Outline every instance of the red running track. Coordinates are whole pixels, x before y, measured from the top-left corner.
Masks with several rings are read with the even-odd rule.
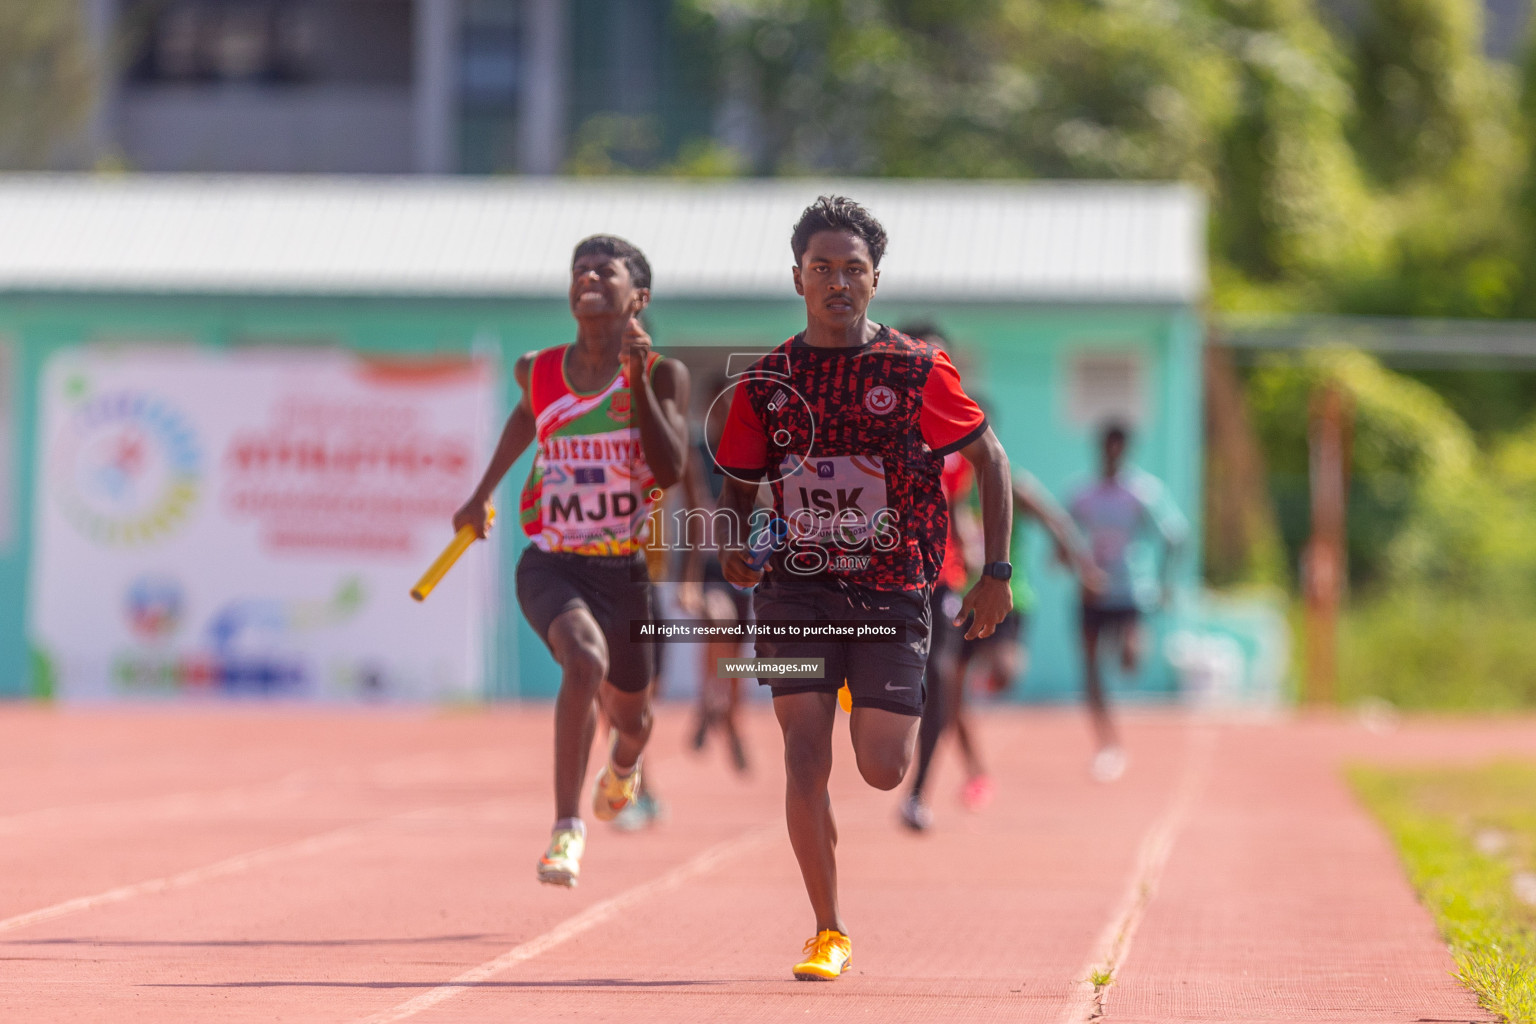
[[[818,1015],[886,1021],[1334,1021],[1351,1023],[1488,1020],[1450,976],[1451,962],[1380,833],[1351,799],[1338,771],[1343,761],[1458,761],[1533,750],[1536,721],[1412,721],[1382,736],[1341,717],[1246,723],[1142,713],[1127,720],[1131,768],[1120,784],[1089,782],[1085,723],[1074,712],[1005,711],[979,719],[1000,795],[983,814],[964,814],[954,801],[955,771],[943,760],[935,779],[937,830],[922,837],[898,829],[895,794],[876,793],[857,780],[843,728],[834,793],[841,831],[842,894],[855,945],[854,969],[834,985],[793,983],[788,972],[813,924],[782,826],[780,747],[773,719],[759,705],[749,724],[757,771],[746,781],[729,772],[721,753],[685,753],[686,709],[664,705],[648,765],[670,815],[658,829],[630,835],[593,823],[580,889],[541,888],[532,875],[550,823],[548,706],[454,712],[234,709],[79,711],[0,706],[0,1021],[144,1022],[277,1021],[782,1021]],[[1096,990],[1083,979],[1101,969],[1115,984]]]

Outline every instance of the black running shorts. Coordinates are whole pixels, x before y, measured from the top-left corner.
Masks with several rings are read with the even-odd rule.
[[[623,692],[640,692],[648,686],[657,670],[655,645],[631,640],[631,621],[652,622],[656,617],[654,593],[643,552],[628,556],[591,556],[560,552],[547,552],[531,545],[521,554],[516,571],[516,594],[525,617],[548,647],[548,628],[559,615],[576,608],[588,610],[605,636],[609,663],[608,682]]]
[[[905,637],[902,641],[854,642],[824,638],[796,641],[757,639],[756,652],[758,658],[824,658],[824,678],[789,679],[760,676],[759,683],[771,686],[774,697],[801,692],[836,692],[846,679],[854,707],[871,707],[913,716],[921,715],[925,697],[924,676],[929,650],[931,627],[928,588],[898,591],[879,591],[853,585],[815,582],[791,583],[763,582],[753,595],[756,619],[809,621],[815,623],[893,620],[905,623]]]
[[[1140,610],[1133,606],[1112,606],[1102,607],[1084,603],[1081,609],[1081,621],[1084,629],[1105,632],[1123,631],[1134,627],[1139,623],[1141,616]]]

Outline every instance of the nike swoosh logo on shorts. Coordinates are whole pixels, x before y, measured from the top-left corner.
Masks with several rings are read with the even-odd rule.
[[[888,682],[884,685],[887,691],[897,691],[910,690],[911,686],[895,686]]]

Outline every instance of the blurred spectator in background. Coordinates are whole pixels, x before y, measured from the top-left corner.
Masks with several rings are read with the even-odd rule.
[[[1131,432],[1123,423],[1109,423],[1101,434],[1101,477],[1077,493],[1070,505],[1072,517],[1086,535],[1094,564],[1100,573],[1092,590],[1086,580],[1082,590],[1081,613],[1085,692],[1098,744],[1090,771],[1096,781],[1113,782],[1123,774],[1128,760],[1109,712],[1100,666],[1103,647],[1117,649],[1125,673],[1137,672],[1145,641],[1141,620],[1144,612],[1169,603],[1169,570],[1185,540],[1188,525],[1169,499],[1161,482],[1147,473],[1124,465]],[[1151,569],[1141,541],[1150,535],[1162,549],[1152,554],[1159,568]]]

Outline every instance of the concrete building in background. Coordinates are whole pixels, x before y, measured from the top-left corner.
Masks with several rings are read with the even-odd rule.
[[[573,169],[591,173],[675,167],[686,142],[711,139],[750,158],[764,142],[742,98],[753,90],[736,67],[713,68],[710,40],[677,16],[678,0],[78,0],[107,70],[83,159],[69,162],[153,172],[554,174]],[[1485,48],[1495,59],[1513,60],[1528,17],[1530,0],[1484,0]],[[1342,26],[1357,25],[1368,13],[1365,0],[1324,0],[1322,7]]]
[[[1203,305],[1207,289],[1203,198],[1191,188],[1167,185],[778,180],[766,181],[277,178],[137,175],[0,179],[0,663],[30,666],[31,682],[0,671],[0,697],[25,692],[124,696],[265,687],[289,695],[418,698],[434,686],[498,696],[551,696],[559,675],[509,595],[522,537],[514,522],[469,563],[498,568],[476,600],[486,628],[458,634],[457,660],[424,667],[397,637],[436,628],[407,597],[408,586],[451,532],[447,519],[473,481],[421,475],[408,494],[375,492],[357,457],[302,462],[235,448],[232,437],[313,441],[343,428],[354,448],[401,418],[396,406],[417,394],[425,417],[440,405],[418,385],[451,385],[456,364],[483,363],[493,375],[488,403],[505,411],[518,396],[509,370],[522,353],[571,340],[567,266],[575,240],[602,229],[623,234],[648,252],[661,300],[650,311],[658,344],[706,383],[804,327],[804,305],[790,286],[789,226],[818,191],[841,191],[869,204],[892,232],[876,314],[887,323],[931,317],[945,326],[1012,459],[1060,495],[1092,468],[1097,428],[1108,417],[1137,424],[1136,460],[1199,522]],[[1041,598],[1030,622],[1034,661],[1019,698],[1060,702],[1076,693],[1074,585],[1036,532],[1024,565]],[[313,412],[350,399],[343,377],[354,359],[377,372],[351,375],[375,412]],[[475,572],[457,568],[425,611],[473,596]],[[1164,637],[1207,622],[1184,604],[1153,622]],[[1144,697],[1167,700],[1177,688],[1163,665],[1140,683]],[[511,519],[527,455],[498,496]],[[1185,593],[1200,579],[1198,550],[1176,568]],[[366,466],[427,472],[427,460],[391,457]],[[359,525],[333,521],[336,510],[367,513]],[[701,382],[693,412],[702,419],[709,395]],[[458,467],[477,471],[482,450]],[[499,416],[481,434],[491,444]]]
[[[676,39],[671,0],[80,0],[107,72],[89,132],[90,162],[149,172],[397,173],[557,173],[583,139],[651,148],[663,156],[694,128],[709,133],[708,98],[685,82],[689,48]]]

